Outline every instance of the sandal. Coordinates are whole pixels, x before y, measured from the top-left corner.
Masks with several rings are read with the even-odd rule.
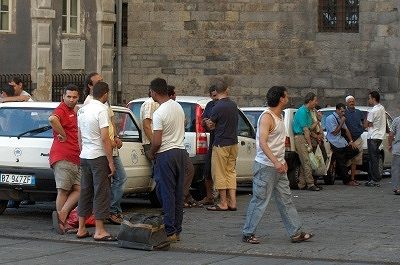
[[[224,209],[220,207],[220,206],[216,204],[217,205],[210,206],[206,208],[208,211],[228,211],[228,208]]]
[[[242,242],[253,244],[259,244],[260,242],[258,238],[256,237],[254,236],[256,235],[243,235],[242,240]]]
[[[291,242],[294,243],[298,243],[306,241],[312,238],[314,235],[311,233],[300,232],[300,233],[295,235],[291,237]]]
[[[394,190],[394,194],[396,195],[400,195],[400,189],[396,190]]]

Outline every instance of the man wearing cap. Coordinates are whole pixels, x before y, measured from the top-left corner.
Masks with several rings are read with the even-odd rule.
[[[357,186],[360,184],[355,180],[356,166],[358,165],[362,165],[363,147],[363,141],[361,136],[364,131],[364,127],[363,126],[364,122],[364,118],[362,112],[355,108],[355,99],[351,94],[345,98],[346,104],[345,119],[346,117],[345,123],[351,135],[354,142],[354,145],[358,148],[359,152],[355,157],[348,161],[348,165],[351,165],[351,181],[347,184],[353,186]]]

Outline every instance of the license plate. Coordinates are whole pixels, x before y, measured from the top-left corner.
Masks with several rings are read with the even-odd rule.
[[[35,183],[35,179],[32,175],[28,175],[14,174],[1,173],[0,176],[0,183],[7,184],[26,185],[34,185]]]

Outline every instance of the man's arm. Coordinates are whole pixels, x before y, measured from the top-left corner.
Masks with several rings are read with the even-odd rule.
[[[65,142],[67,139],[67,137],[63,127],[62,126],[58,117],[59,116],[53,115],[51,115],[48,120],[52,128],[57,134],[57,138],[58,138],[60,142]]]
[[[113,176],[115,172],[115,168],[112,155],[112,149],[111,140],[109,137],[109,129],[108,127],[104,127],[100,129],[101,134],[101,138],[103,145],[104,151],[105,151],[109,166],[110,172],[109,177]]]
[[[273,119],[270,114],[266,113],[262,117],[260,121],[259,130],[259,144],[264,153],[271,161],[274,165],[274,166],[280,174],[281,173],[287,172],[287,164],[285,163],[279,162],[277,158],[275,157],[267,143],[267,141],[269,137],[270,130],[273,129],[274,122]]]
[[[2,98],[0,98],[0,102],[20,102],[27,101],[32,97],[25,95],[21,95],[19,96],[14,96]]]
[[[152,141],[153,135],[153,133],[151,125],[152,120],[148,118],[147,118],[145,119],[144,119],[142,123],[143,125],[143,130],[147,138],[151,141]]]
[[[152,161],[155,157],[156,152],[159,150],[159,149],[161,145],[162,141],[162,130],[155,130],[153,133],[153,137],[151,141],[151,147],[149,151],[148,152],[148,156]]]

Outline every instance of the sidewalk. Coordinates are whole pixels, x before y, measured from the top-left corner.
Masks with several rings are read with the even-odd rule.
[[[399,235],[400,205],[400,196],[396,196],[391,192],[390,179],[383,179],[381,188],[371,188],[362,186],[356,187],[343,186],[340,182],[332,186],[324,186],[324,190],[320,192],[300,191],[293,191],[293,198],[303,222],[306,231],[311,231],[316,235],[311,241],[299,244],[291,243],[283,227],[279,214],[272,203],[259,226],[257,233],[263,243],[256,245],[252,245],[241,242],[241,232],[250,195],[242,193],[238,197],[238,212],[209,212],[202,208],[185,209],[183,231],[181,236],[182,241],[173,245],[171,250],[212,253],[217,254],[229,254],[276,257],[295,257],[331,261],[353,261],[395,264],[400,262],[400,239]],[[51,207],[43,208],[39,206],[22,211],[11,209],[6,211],[0,218],[0,224],[2,228],[2,237],[25,239],[33,238],[61,242],[82,242],[92,244],[100,244],[92,239],[77,240],[74,235],[58,235],[51,228]],[[114,234],[118,234],[119,226],[107,225],[107,229]],[[156,209],[140,208],[133,211],[150,212],[160,212]],[[99,243],[103,244],[116,244],[114,243]]]

